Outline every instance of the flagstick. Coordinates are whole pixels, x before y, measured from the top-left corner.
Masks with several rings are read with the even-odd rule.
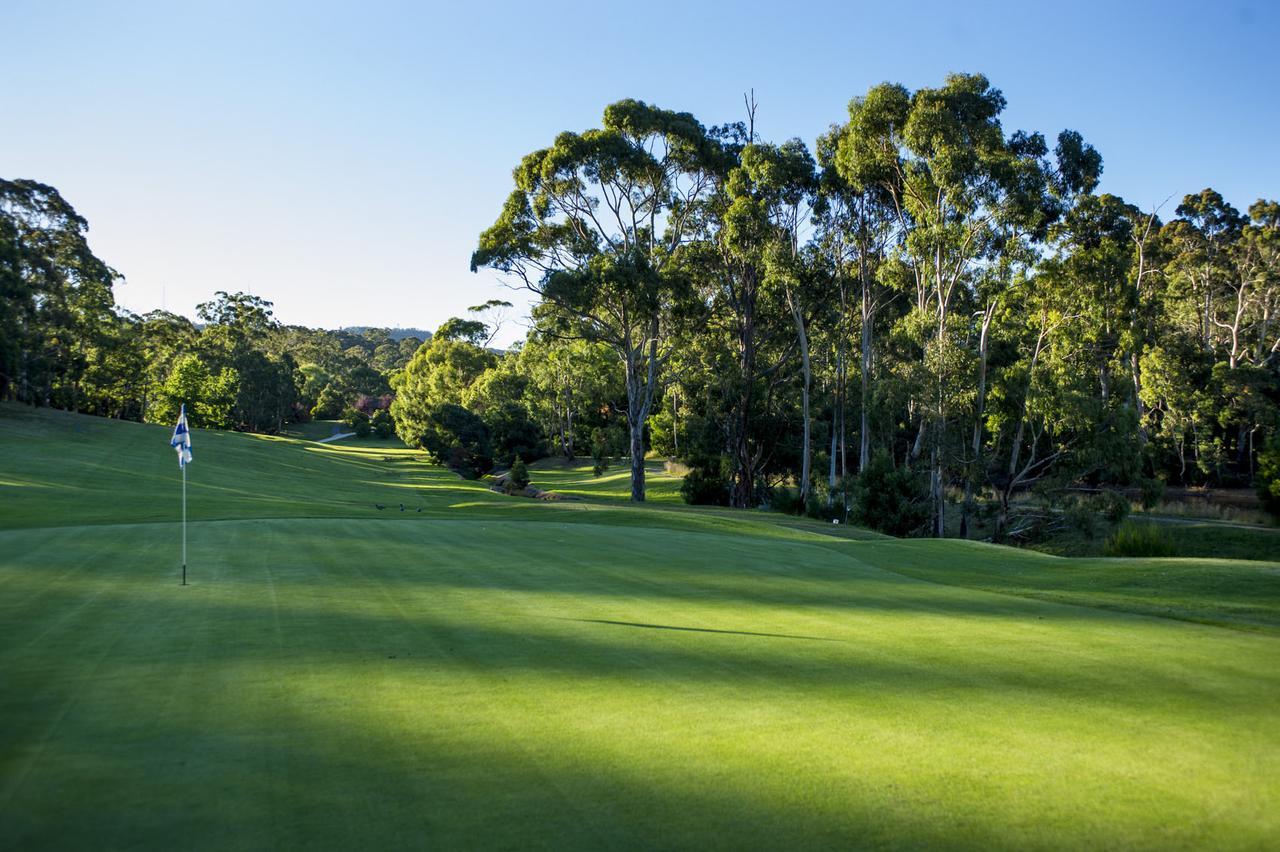
[[[186,481],[185,462],[182,466],[182,584],[183,586],[187,585],[186,579],[187,559],[187,532],[186,525],[187,521],[186,504]]]

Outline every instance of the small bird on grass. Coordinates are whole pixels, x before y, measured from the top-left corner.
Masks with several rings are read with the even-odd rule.
[[[375,508],[379,510],[382,510],[386,508],[383,504],[379,504],[375,503]]]

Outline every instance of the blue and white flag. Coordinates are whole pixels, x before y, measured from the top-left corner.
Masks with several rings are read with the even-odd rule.
[[[186,464],[192,461],[191,440],[185,413],[185,405],[183,405],[171,441],[171,446],[177,451],[180,467],[184,468]]]

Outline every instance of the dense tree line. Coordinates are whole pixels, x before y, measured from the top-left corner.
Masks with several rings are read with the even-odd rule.
[[[978,515],[998,539],[1024,537],[1044,517],[1064,517],[1081,494],[1103,511],[1131,493],[1154,499],[1165,485],[1258,486],[1278,504],[1280,465],[1280,204],[1260,199],[1242,213],[1211,189],[1187,195],[1173,210],[1145,210],[1098,190],[1103,158],[1079,133],[1008,132],[1000,123],[1006,100],[982,75],[951,75],[937,89],[881,84],[851,102],[847,117],[809,145],[759,139],[750,101],[745,121],[707,128],[691,115],[628,100],[608,106],[598,129],[563,133],[517,165],[514,189],[472,256],[472,270],[491,269],[538,296],[527,339],[504,352],[491,348],[506,302],[489,302],[443,324],[428,340],[395,339],[385,330],[330,332],[278,325],[263,299],[224,292],[200,307],[197,323],[160,311],[137,317],[115,309],[110,292],[117,274],[88,251],[84,222],[52,188],[28,181],[0,182],[1,397],[111,416],[165,421],[183,401],[201,425],[271,431],[290,420],[340,417],[399,436],[467,475],[545,455],[629,459],[633,500],[644,500],[644,456],[653,452],[686,464],[685,499],[743,507],[766,505],[858,520],[900,533],[963,534]]]
[[[388,329],[334,332],[282,325],[273,318],[271,302],[248,294],[220,292],[197,308],[197,322],[159,309],[140,316],[117,308],[112,289],[121,276],[93,254],[87,243],[88,224],[53,187],[27,180],[0,182],[0,398],[123,419],[171,423],[185,402],[193,426],[276,433],[288,422],[340,417],[345,410],[390,392],[390,376],[401,369],[423,341],[416,338],[393,339]]]
[[[1276,430],[1280,397],[1280,206],[1260,200],[1242,214],[1211,189],[1185,197],[1169,221],[1108,194],[1096,194],[1103,158],[1077,133],[1006,132],[1000,123],[1005,98],[980,75],[952,75],[937,89],[881,84],[851,102],[847,119],[822,136],[812,152],[799,139],[772,144],[754,134],[752,104],[746,122],[707,128],[691,116],[625,100],[606,108],[601,128],[561,135],[515,168],[515,187],[494,226],[481,235],[472,268],[492,268],[540,297],[539,334],[604,347],[621,366],[634,500],[644,499],[643,453],[646,445],[689,462],[686,497],[744,507],[786,501],[820,514],[846,511],[861,471],[898,471],[893,488],[922,498],[921,530],[942,536],[954,511],[962,533],[978,509],[993,513],[997,537],[1018,533],[1009,515],[1014,497],[1031,489],[1049,500],[1082,488],[1158,492],[1163,485],[1244,485],[1256,480],[1260,453]]]

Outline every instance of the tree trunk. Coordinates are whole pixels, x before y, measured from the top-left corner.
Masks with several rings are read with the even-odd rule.
[[[645,477],[643,435],[643,419],[633,419],[629,416],[630,447],[631,463],[631,501],[636,502],[645,502]]]
[[[1028,369],[1026,386],[1020,407],[1017,425],[1011,447],[1008,471],[1008,476],[1012,479],[1017,471],[1022,442],[1025,434],[1026,416],[1036,366],[1049,330],[1047,314],[1042,314],[1041,326],[1031,360]]]
[[[979,348],[979,379],[975,404],[975,417],[971,448],[971,455],[965,477],[964,498],[961,509],[959,536],[963,539],[968,538],[968,516],[969,506],[974,494],[974,477],[982,472],[982,441],[989,348],[989,330],[997,304],[993,303],[986,308],[980,333]]]
[[[676,388],[672,387],[672,433],[674,448],[674,453],[677,458],[680,456],[678,438],[679,427],[678,424],[678,398]]]
[[[648,339],[626,352],[626,379],[628,398],[627,416],[631,459],[631,502],[645,502],[645,478],[643,433],[657,383],[658,356],[657,345],[658,323],[656,317],[650,324]]]
[[[861,340],[860,426],[859,470],[865,469],[869,463],[870,449],[869,408],[872,355],[874,311],[867,271],[862,267],[862,317]]]
[[[810,494],[811,456],[810,392],[811,384],[811,366],[807,334],[804,320],[798,301],[791,292],[788,292],[788,299],[796,326],[801,355],[803,379],[802,400],[803,434],[801,482],[800,486],[800,499],[802,507],[807,505]]]
[[[837,482],[837,466],[836,457],[838,449],[837,428],[837,413],[833,411],[832,421],[830,458],[829,463],[828,491],[826,503],[829,509],[832,505]]]
[[[755,326],[756,282],[749,272],[743,282],[739,300],[740,322],[738,327],[739,375],[742,384],[736,400],[736,409],[732,414],[731,450],[734,464],[734,479],[731,490],[731,505],[740,508],[749,508],[754,501],[755,467],[750,438],[751,410],[753,405],[756,376],[756,349]]]
[[[1130,356],[1130,364],[1134,393],[1134,402],[1138,420],[1137,432],[1140,442],[1145,444],[1147,438],[1145,426],[1145,408],[1141,398],[1142,385],[1141,378],[1140,359],[1137,352],[1132,352]]]
[[[922,411],[919,416],[919,427],[908,456],[908,462],[914,462],[919,459],[922,454],[924,443],[924,437],[928,428],[928,419]]]
[[[936,429],[938,440],[932,451],[932,484],[934,508],[934,537],[939,538],[945,537],[945,484],[942,460],[941,442],[944,436],[942,418],[938,418]]]

